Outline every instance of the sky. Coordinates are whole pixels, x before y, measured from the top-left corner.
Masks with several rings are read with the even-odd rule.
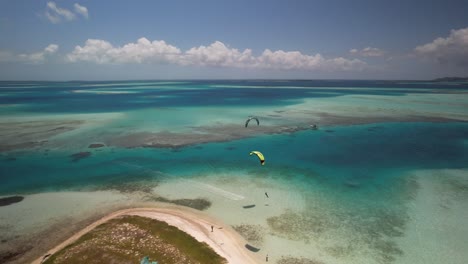
[[[0,0],[0,80],[126,80],[149,79],[355,79],[420,80],[451,76],[468,76],[468,0],[404,0],[385,1],[381,0],[213,0],[182,1],[178,0],[101,1],[91,0],[57,0],[53,1],[31,0]]]

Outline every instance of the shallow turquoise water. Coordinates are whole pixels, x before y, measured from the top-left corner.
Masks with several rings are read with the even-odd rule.
[[[120,148],[103,148],[91,150],[91,156],[74,162],[70,156],[73,152],[49,151],[45,150],[29,153],[10,154],[1,160],[2,183],[0,190],[1,194],[67,189],[76,189],[109,183],[138,181],[151,179],[158,180],[174,177],[188,177],[215,169],[219,171],[226,170],[252,170],[281,177],[282,173],[288,172],[298,185],[308,184],[331,190],[338,190],[348,187],[355,187],[356,191],[348,194],[377,192],[392,184],[392,180],[406,170],[419,169],[464,168],[468,162],[468,149],[464,141],[468,136],[468,123],[382,123],[377,125],[340,126],[314,131],[304,131],[286,135],[268,135],[222,143],[209,143],[175,149],[139,148],[128,149]],[[258,150],[264,153],[266,160],[265,166],[260,166],[256,157],[248,155],[251,150]],[[8,159],[13,157],[17,160]]]

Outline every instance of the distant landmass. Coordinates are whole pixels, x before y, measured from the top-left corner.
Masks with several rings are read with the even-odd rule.
[[[440,78],[438,78],[431,80],[434,82],[468,82],[468,77],[444,77]]]

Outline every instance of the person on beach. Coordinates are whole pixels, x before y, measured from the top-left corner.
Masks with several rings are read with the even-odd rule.
[[[268,253],[266,256],[266,262],[268,262]]]
[[[213,232],[213,230],[214,226],[212,224],[211,226],[211,232]]]

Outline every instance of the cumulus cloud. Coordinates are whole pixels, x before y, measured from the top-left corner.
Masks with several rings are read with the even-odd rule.
[[[67,21],[71,21],[76,19],[78,14],[82,16],[87,19],[89,17],[88,10],[86,7],[81,5],[77,3],[74,4],[74,9],[76,13],[73,12],[65,8],[58,7],[56,3],[51,1],[46,3],[46,8],[45,15],[46,17],[50,22],[55,24],[59,23],[64,20]]]
[[[216,41],[210,45],[206,47],[206,46],[195,47],[190,49],[186,51],[184,55],[180,57],[179,63],[186,65],[218,66],[231,67],[241,67],[255,62],[255,58],[252,56],[252,52],[249,48],[241,52],[239,50],[230,48],[220,41]]]
[[[71,53],[67,55],[67,60],[71,62],[83,61],[94,62],[99,64],[114,63],[138,63],[161,62],[176,62],[178,55],[182,52],[177,48],[167,44],[163,41],[155,41],[151,42],[145,38],[141,38],[135,43],[130,43],[120,47],[115,47],[107,41],[95,39],[88,39],[83,47],[77,45]]]
[[[282,50],[272,51],[266,48],[261,55],[256,57],[252,55],[252,52],[249,48],[240,53],[237,49],[230,49],[226,47],[220,42],[215,42],[208,48],[193,48],[185,53],[190,55],[193,50],[204,51],[203,55],[207,58],[214,56],[219,60],[208,60],[212,66],[220,66],[265,69],[288,70],[341,70],[360,69],[366,64],[358,59],[350,60],[343,58],[338,58],[326,59],[321,54],[309,55],[303,54],[298,51],[284,51]],[[193,64],[207,65],[206,60],[195,60],[191,58]]]
[[[59,46],[55,44],[51,44],[49,45],[44,49],[44,53],[51,54],[55,53],[58,50]]]
[[[77,17],[74,13],[67,9],[58,7],[55,2],[47,2],[46,16],[49,20],[50,22],[54,23],[58,23],[63,19],[69,21],[73,20]]]
[[[75,3],[74,6],[75,12],[81,15],[85,18],[87,19],[89,18],[88,9],[84,6],[81,5],[77,3]]]
[[[463,29],[455,30],[451,30],[450,35],[446,38],[438,38],[429,43],[419,46],[415,47],[415,52],[420,56],[435,60],[437,62],[443,64],[451,64],[464,67],[468,67],[468,27]]]
[[[367,64],[363,61],[356,59],[352,59],[352,60],[341,57],[336,58],[328,59],[323,63],[325,69],[332,70],[342,70],[349,71],[354,70],[358,71],[363,70],[366,66]]]
[[[314,70],[335,69],[348,70],[354,68],[362,67],[365,63],[358,60],[348,60],[343,58],[325,59],[320,54],[312,55],[305,55],[298,51],[273,51],[266,49],[261,55],[256,57],[252,54],[252,50],[246,49],[243,51],[228,47],[220,41],[216,41],[207,47],[203,46],[191,48],[182,55],[179,63],[186,65],[216,66],[227,67],[268,69],[289,70]]]
[[[266,69],[295,70],[361,70],[367,63],[357,59],[348,59],[340,57],[336,58],[324,58],[321,54],[309,55],[303,54],[298,51],[272,51],[267,49],[259,56],[254,56],[251,49],[246,49],[242,51],[232,48],[219,41],[216,41],[208,46],[204,46],[194,47],[184,52],[174,46],[170,45],[163,41],[150,41],[145,38],[141,38],[135,43],[130,43],[120,47],[115,47],[110,43],[104,40],[92,39],[88,39],[84,46],[76,46],[74,50],[66,56],[69,62],[77,62],[81,61],[92,62],[100,64],[113,63],[125,64],[126,63],[168,63],[182,65],[247,68]]]
[[[361,50],[357,49],[351,49],[349,52],[354,55],[358,56],[371,57],[379,57],[384,55],[386,53],[382,50],[377,48],[369,47],[367,47]]]
[[[17,56],[15,56],[15,60],[33,64],[38,64],[43,63],[45,62],[47,57],[57,52],[59,47],[58,45],[54,44],[49,44],[43,51],[27,54],[20,54]]]
[[[297,51],[293,51],[287,52],[280,50],[274,52],[268,49],[266,49],[257,59],[258,65],[265,68],[282,69],[297,69],[314,67],[316,65],[320,64],[323,60],[322,55],[318,54],[314,56],[304,55]]]

